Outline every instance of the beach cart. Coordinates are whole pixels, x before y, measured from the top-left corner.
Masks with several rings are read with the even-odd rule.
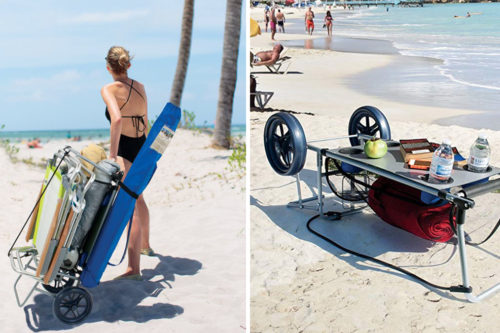
[[[19,275],[14,284],[14,290],[18,306],[23,306],[35,290],[47,294],[55,296],[53,304],[53,311],[57,318],[66,323],[73,323],[83,320],[92,310],[92,297],[81,285],[80,280],[81,268],[92,253],[96,239],[115,199],[118,191],[118,183],[123,175],[118,164],[107,159],[96,163],[69,147],[57,151],[48,162],[42,188],[36,204],[31,216],[25,239],[32,245],[11,248],[9,256],[12,267]],[[36,282],[22,301],[18,291],[18,284],[23,277],[29,277]]]
[[[388,121],[380,110],[371,106],[363,106],[354,111],[349,121],[348,135],[340,137],[307,142],[302,126],[292,114],[282,112],[274,114],[267,120],[264,132],[264,143],[268,161],[273,169],[280,175],[296,177],[298,200],[288,203],[289,207],[307,208],[317,210],[319,214],[311,218],[307,224],[308,230],[342,250],[397,270],[414,278],[434,288],[463,293],[470,302],[477,302],[500,290],[500,282],[478,295],[473,295],[467,267],[466,246],[467,242],[464,229],[467,210],[475,207],[474,197],[500,189],[499,168],[490,167],[483,173],[470,172],[466,166],[455,166],[450,180],[445,183],[434,183],[429,181],[428,171],[407,169],[400,150],[400,143],[391,139],[391,133]],[[456,235],[459,249],[462,283],[454,286],[444,287],[429,282],[399,267],[345,248],[311,228],[310,224],[315,218],[322,217],[339,220],[343,216],[358,212],[369,205],[374,208],[368,197],[375,186],[368,178],[383,179],[395,186],[405,186],[406,192],[416,191],[426,197],[444,202],[449,206],[439,206],[447,209],[446,222]],[[302,198],[300,183],[300,171],[304,168],[308,150],[316,156],[316,179],[317,193],[309,198]],[[375,135],[387,142],[388,152],[382,158],[374,159],[368,158],[363,151],[364,143]],[[335,195],[341,198],[344,210],[340,212],[324,211],[325,196],[324,179]],[[341,139],[349,139],[351,147],[332,148],[317,145],[323,142]],[[329,178],[331,176],[342,176],[342,188],[336,188]],[[497,230],[500,220],[490,234],[487,239]],[[404,200],[393,195],[392,200],[400,200],[404,205]],[[377,214],[381,212],[374,209]]]
[[[98,285],[125,228],[132,218],[136,200],[150,182],[156,170],[158,161],[162,156],[174,135],[181,117],[180,107],[168,102],[151,128],[145,141],[126,177],[122,182],[123,173],[115,162],[106,159],[96,163],[69,147],[59,150],[48,162],[44,182],[35,206],[8,253],[12,267],[19,275],[14,284],[14,290],[17,302],[20,307],[24,305],[35,290],[54,296],[53,311],[56,317],[67,323],[77,323],[90,314],[92,307],[91,294],[84,288],[91,288]],[[18,290],[19,281],[24,277],[32,278],[35,282],[28,295],[21,299]],[[15,247],[19,237],[28,224],[25,240],[31,244],[27,246]]]

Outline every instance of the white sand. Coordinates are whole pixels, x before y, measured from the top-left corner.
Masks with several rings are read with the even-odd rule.
[[[109,281],[114,277],[122,273],[126,266],[126,261],[117,267],[108,266],[98,287],[89,289],[94,301],[92,313],[81,323],[74,326],[74,330],[80,332],[133,332],[138,330],[152,332],[244,332],[245,323],[245,179],[226,169],[231,151],[209,149],[210,139],[206,134],[196,134],[180,129],[159,164],[154,178],[144,193],[151,215],[151,244],[159,257],[141,257],[141,267],[144,281]],[[0,320],[3,332],[18,332],[63,330],[72,327],[58,321],[52,314],[52,298],[38,293],[31,297],[22,309],[17,306],[12,287],[17,276],[12,269],[5,255],[35,202],[44,173],[42,169],[28,166],[22,163],[11,164],[3,149],[0,149],[0,200],[1,252],[5,256],[0,272],[1,291]],[[87,142],[52,141],[45,144],[43,149],[28,149],[21,145],[20,158],[32,156],[34,161],[43,156],[48,157],[58,149],[70,144],[80,150]],[[118,263],[125,245],[123,236],[110,262]],[[25,278],[21,282],[21,293],[25,295],[34,280]]]
[[[500,294],[495,295],[477,304],[467,303],[461,294],[433,290],[403,275],[347,254],[315,236],[306,229],[306,223],[317,211],[287,208],[286,203],[297,199],[295,178],[276,175],[267,161],[263,144],[263,128],[271,113],[250,112],[251,154],[250,227],[251,245],[251,301],[251,332],[497,332],[499,324]],[[353,74],[390,63],[397,56],[344,53],[316,50],[289,49],[287,53],[294,59],[290,69],[302,74],[273,75],[257,73],[258,90],[275,92],[268,107],[302,112],[313,112],[317,116],[297,115],[308,140],[312,140],[346,135],[350,115],[357,107],[370,104],[381,109],[389,120],[393,139],[425,137],[434,142],[448,136],[464,156],[468,156],[470,146],[477,136],[478,130],[454,126],[445,127],[430,124],[434,119],[468,113],[475,110],[456,110],[399,103],[373,96],[367,96],[346,87],[346,83]],[[338,222],[315,220],[311,226],[350,249],[367,254],[403,267],[437,284],[446,286],[461,284],[459,257],[455,246],[429,242],[384,223],[367,208],[363,213],[346,217]],[[499,235],[495,234],[491,240],[479,248],[467,247],[471,283],[476,294],[500,281],[499,255],[500,251]],[[465,229],[474,240],[481,240],[487,235],[500,216],[500,193],[490,193],[476,199],[476,208],[468,211]],[[315,155],[310,153],[302,174],[302,194],[306,198],[317,191]],[[486,130],[493,151],[491,163],[500,167],[500,132]],[[268,33],[250,40],[254,50],[268,49],[272,44]],[[328,189],[327,209],[342,209]],[[350,146],[347,139],[317,145],[326,147]],[[278,39],[289,38],[282,34],[277,34]]]
[[[285,204],[298,198],[294,178],[280,176],[273,171],[267,162],[263,145],[263,128],[269,114],[251,113],[251,204],[250,208],[251,230],[251,330],[257,332],[292,331],[317,332],[333,331],[338,332],[496,332],[499,323],[500,295],[496,295],[478,304],[466,303],[461,295],[434,291],[401,275],[353,256],[347,255],[311,234],[304,225],[316,211],[287,208]],[[384,223],[367,208],[362,214],[346,217],[339,222],[314,221],[312,227],[346,247],[404,267],[437,284],[448,286],[461,283],[458,253],[452,245],[436,244],[418,238]],[[497,234],[479,250],[468,246],[469,274],[475,294],[500,281],[498,261],[500,246]],[[456,146],[467,155],[468,146],[475,138],[477,130],[389,120],[394,138],[412,138],[416,134],[433,140],[440,139],[443,133],[453,131]],[[500,193],[491,193],[476,199],[477,207],[468,212],[466,230],[474,240],[484,239],[500,216]],[[310,116],[298,115],[309,140],[345,135],[348,120],[342,117]],[[317,190],[315,180],[315,155],[310,153],[302,174],[302,196],[307,197]],[[493,147],[500,145],[500,132],[488,132]],[[328,189],[329,200],[326,209],[341,210],[339,203],[333,200]],[[500,154],[494,147],[493,164],[500,165]],[[323,147],[349,146],[347,139]]]

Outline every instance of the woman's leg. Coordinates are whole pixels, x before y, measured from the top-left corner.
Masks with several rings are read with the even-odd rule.
[[[149,241],[149,226],[150,222],[149,215],[149,211],[143,195],[141,194],[138,199],[135,208],[138,214],[141,225],[141,249],[147,249],[151,248]]]
[[[121,276],[140,274],[140,262],[141,238],[141,217],[139,212],[137,208],[137,202],[132,219],[132,223],[129,222],[129,228],[132,227],[130,231],[130,235],[128,243],[128,266],[125,273]],[[124,180],[126,176],[132,164],[132,163],[125,159],[123,159],[124,171]]]

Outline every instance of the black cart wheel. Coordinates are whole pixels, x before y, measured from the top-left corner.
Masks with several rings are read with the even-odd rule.
[[[68,287],[70,288],[65,288],[58,293],[55,297],[53,305],[53,311],[56,317],[63,322],[70,324],[79,322],[90,314],[92,307],[92,299],[90,294],[85,289],[78,287]]]
[[[349,135],[362,134],[373,137],[374,136],[386,140],[391,139],[390,126],[384,114],[377,108],[370,106],[364,106],[357,109],[350,118],[348,130]],[[351,145],[354,146],[360,145],[361,143],[358,137],[349,138]]]
[[[271,116],[266,123],[264,133],[264,142],[267,158],[271,166],[278,174],[285,175],[294,175],[301,171],[305,163],[307,151],[307,147],[305,135],[302,127],[296,117],[288,113],[281,112]]]
[[[64,276],[59,275],[49,284],[42,284],[43,288],[49,292],[55,294],[56,294],[64,288],[66,287],[70,287],[74,284],[75,280],[75,279]],[[76,273],[72,270],[70,271],[60,271],[65,273],[74,277]]]

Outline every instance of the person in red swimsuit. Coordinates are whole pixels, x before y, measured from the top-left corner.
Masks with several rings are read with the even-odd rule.
[[[310,36],[312,34],[314,30],[314,20],[313,22],[314,17],[314,13],[311,8],[310,6],[308,9],[308,10],[305,15],[305,20],[306,30]]]
[[[102,87],[101,94],[106,106],[106,116],[110,122],[110,141],[109,158],[119,163],[125,177],[138,153],[146,139],[148,119],[147,112],[147,100],[144,86],[139,82],[128,77],[128,70],[131,65],[129,52],[121,46],[114,46],[109,49],[106,59],[106,67],[114,81]],[[137,199],[132,222],[128,247],[128,266],[126,272],[117,278],[140,280],[140,253],[152,255],[152,251],[149,244],[149,211],[142,193]]]

